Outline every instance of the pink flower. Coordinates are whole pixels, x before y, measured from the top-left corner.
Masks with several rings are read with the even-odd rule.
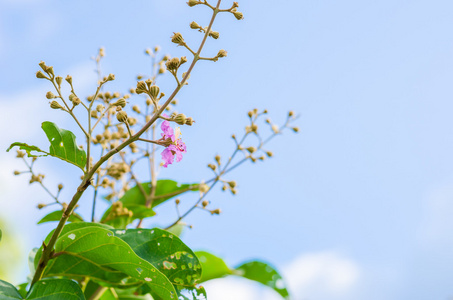
[[[182,161],[182,153],[186,153],[186,146],[180,137],[181,133],[179,127],[176,127],[174,131],[170,125],[170,121],[165,121],[161,123],[161,128],[163,132],[161,140],[169,143],[169,145],[162,151],[161,155],[164,162],[163,167],[167,167],[168,165],[173,163],[174,157],[176,155],[176,162]]]

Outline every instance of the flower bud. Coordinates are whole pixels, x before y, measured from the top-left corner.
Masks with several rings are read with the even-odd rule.
[[[104,105],[100,104],[96,106],[96,111],[100,112],[100,113],[105,109]]]
[[[212,164],[208,164],[208,166],[211,170],[215,171],[217,167],[216,166]]]
[[[16,176],[21,174],[21,172],[17,170],[15,170],[14,172],[14,176],[15,174]]]
[[[48,67],[47,67],[45,71],[47,72],[45,73],[47,73],[51,76],[53,77],[54,75],[54,71],[52,66]]]
[[[107,81],[111,81],[115,80],[115,75],[110,73],[107,78]]]
[[[236,186],[236,182],[235,181],[232,181],[228,182],[228,184],[231,188],[235,188]]]
[[[187,62],[187,58],[188,57],[184,56],[180,58],[180,65],[181,65]]]
[[[184,125],[186,121],[186,116],[183,114],[179,114],[172,120],[174,121],[178,124],[180,125]]]
[[[180,203],[180,199],[176,199],[175,201],[176,205],[179,205]]]
[[[233,8],[235,8],[239,7],[239,6],[238,2],[233,2]]]
[[[242,20],[243,18],[243,14],[240,12],[235,12],[233,13],[237,20]]]
[[[54,99],[55,97],[55,95],[50,91],[46,93],[46,98],[49,99]]]
[[[118,112],[116,116],[118,121],[124,123],[128,122],[127,121],[127,113],[124,111],[122,110]]]
[[[69,75],[67,75],[65,79],[71,86],[72,84],[72,77]]]
[[[193,29],[197,29],[201,28],[199,24],[198,24],[194,21],[190,23],[190,28]]]
[[[192,126],[195,121],[190,117],[188,119],[187,117],[185,124],[191,126]]]
[[[44,71],[48,70],[47,69],[47,67],[44,61],[41,61],[39,64],[39,65],[42,69]]]
[[[41,209],[45,207],[47,205],[43,204],[38,204],[37,207],[39,209]]]
[[[60,87],[63,79],[61,76],[57,76],[55,79],[59,87]]]
[[[156,85],[154,85],[150,87],[150,96],[154,99],[156,100],[158,97],[160,90],[160,88]]]
[[[218,51],[217,57],[222,58],[227,56],[227,51],[226,51],[222,49],[223,50],[219,50],[219,53]]]
[[[118,99],[114,104],[113,102],[112,106],[119,106],[123,108],[126,106],[126,100],[123,98]]]
[[[81,101],[78,97],[74,96],[76,97],[73,97],[72,102],[74,106],[76,106],[80,104],[81,102]]]
[[[42,72],[43,71],[39,71],[36,73],[36,77],[40,79],[47,79],[49,78],[45,76]]]
[[[169,70],[173,70],[177,69],[180,63],[179,60],[179,58],[172,58],[172,59],[167,61],[166,64],[167,69]]]
[[[292,130],[296,133],[300,132],[299,131],[299,128],[297,127],[293,127]]]
[[[219,209],[214,209],[216,210],[213,210],[212,209],[211,214],[215,214],[219,215],[221,212],[221,210]]]
[[[294,111],[289,111],[288,116],[291,117],[294,115]]]
[[[205,199],[202,203],[202,206],[205,207],[210,203],[206,200]]]
[[[250,153],[253,153],[257,151],[258,150],[254,147],[249,147],[245,149]]]
[[[186,3],[191,7],[192,7],[199,4],[201,3],[197,0],[190,0]]]
[[[60,183],[58,186],[58,190],[62,190],[63,188],[63,184]]]
[[[53,100],[50,104],[50,107],[53,109],[61,109],[65,110],[64,109],[58,102],[54,100],[54,102]]]
[[[220,32],[212,31],[210,33],[209,31],[209,36],[215,39],[218,39],[220,34],[218,33]]]
[[[92,110],[90,114],[91,118],[98,118],[98,116],[97,111],[93,110],[93,112]]]
[[[266,154],[268,157],[272,157],[273,156],[273,152],[269,151],[266,151]]]
[[[173,33],[175,34],[171,37],[171,41],[174,43],[179,44],[177,45],[182,45],[184,44],[184,40],[181,34],[181,33],[177,32],[179,33]]]
[[[132,108],[133,111],[137,113],[140,113],[140,109],[138,105],[134,105]]]
[[[145,82],[143,81],[139,81],[138,83],[137,81],[137,86],[136,90],[135,90],[137,94],[140,94],[146,92],[147,88],[147,86]]]

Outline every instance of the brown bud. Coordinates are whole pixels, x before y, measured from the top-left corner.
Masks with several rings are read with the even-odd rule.
[[[90,116],[93,118],[98,118],[98,116],[97,111],[93,110],[92,112],[91,110]]]
[[[296,133],[300,132],[299,131],[299,128],[297,127],[293,127],[292,130]]]
[[[61,190],[63,189],[63,184],[60,183],[58,186],[58,189]]]
[[[206,200],[205,199],[202,203],[202,206],[205,207],[210,203]]]
[[[291,117],[294,115],[294,111],[289,111],[288,116]]]
[[[247,147],[246,149],[249,153],[253,153],[257,151],[258,150],[254,147]]]
[[[40,203],[42,204],[38,204],[37,207],[39,209],[41,209],[45,207],[47,205]]]
[[[16,176],[21,174],[21,172],[16,170],[14,171],[14,175],[16,175]]]
[[[188,119],[187,117],[185,124],[191,126],[192,126],[195,121],[190,117]]]
[[[266,151],[266,154],[268,157],[272,157],[273,156],[273,152],[269,151]]]
[[[192,7],[201,3],[202,2],[200,2],[197,0],[190,0],[186,3],[191,7]]]
[[[209,164],[208,163],[208,166],[211,170],[215,171],[217,167],[215,166],[217,165]]]
[[[216,210],[213,210],[212,209],[211,214],[215,214],[219,215],[221,212],[221,210],[219,209],[214,209]]]
[[[69,75],[67,75],[65,79],[68,83],[72,85],[72,77]]]
[[[180,203],[180,199],[176,199],[175,201],[176,205],[179,205]]]
[[[231,188],[235,188],[236,186],[236,182],[234,181],[229,181],[228,184]]]

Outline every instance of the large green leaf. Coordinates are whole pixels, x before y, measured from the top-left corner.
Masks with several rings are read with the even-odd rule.
[[[63,276],[76,279],[87,277],[91,279],[111,286],[113,285],[126,287],[141,284],[146,284],[159,297],[165,300],[176,300],[176,292],[170,281],[157,269],[152,264],[136,255],[129,245],[118,237],[114,236],[113,232],[107,229],[99,227],[86,227],[67,232],[59,237],[56,243],[55,248],[56,257],[50,261],[44,272],[44,276]]]
[[[0,281],[0,299],[4,300],[17,299],[23,299],[22,297],[16,288],[11,284],[5,281],[1,280]]]
[[[66,279],[47,279],[45,280],[41,280],[34,284],[28,295],[24,299],[16,288],[11,284],[4,281],[0,280],[0,300],[10,300],[14,299],[39,300],[86,300],[81,289],[78,284],[73,281]]]
[[[220,258],[210,253],[203,251],[194,252],[198,257],[201,263],[203,272],[200,282],[204,282],[213,279],[224,277],[230,275],[234,275],[249,279],[260,283],[273,289],[285,299],[289,299],[290,297],[284,281],[281,275],[269,264],[261,261],[251,261],[244,263],[233,269],[227,266],[227,264]]]
[[[134,220],[147,218],[156,215],[152,208],[157,206],[169,199],[188,191],[194,191],[198,190],[198,184],[180,184],[172,180],[158,180],[156,184],[155,199],[152,204],[151,208],[146,207],[146,199],[138,186],[135,186],[128,190],[119,200],[124,205],[122,206],[133,212],[133,216],[131,217],[124,216],[112,217],[111,212],[111,208],[108,208],[102,217],[101,222],[114,226],[116,228],[124,228]],[[141,184],[146,194],[150,194],[151,190],[151,185],[149,181]]]
[[[51,122],[43,122],[42,127],[50,143],[49,152],[47,152],[35,146],[31,146],[27,144],[18,142],[11,144],[7,151],[10,151],[13,147],[17,146],[21,149],[26,151],[29,157],[44,156],[50,155],[61,159],[67,162],[75,165],[83,170],[86,164],[87,159],[85,151],[77,146],[75,134],[67,130],[61,129],[55,124]],[[31,151],[42,153],[41,155],[32,154]]]
[[[156,228],[154,229],[140,229],[118,230],[114,231],[115,235],[123,240],[130,245],[134,252],[139,256],[149,262],[157,268],[176,286],[181,289],[185,287],[194,287],[201,276],[201,266],[194,252],[187,246],[176,236],[166,231]]]
[[[63,212],[62,210],[58,210],[50,213],[43,217],[37,224],[40,224],[53,221],[59,221],[62,217]],[[79,222],[83,221],[83,218],[79,215],[75,213],[72,213],[69,218],[68,221],[71,222]]]
[[[42,280],[35,283],[26,298],[28,300],[65,300],[85,300],[84,294],[78,284],[71,280],[65,279],[45,279],[47,280]]]

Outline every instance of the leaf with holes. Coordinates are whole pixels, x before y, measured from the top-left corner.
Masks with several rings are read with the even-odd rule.
[[[46,134],[50,143],[49,154],[56,157],[73,164],[79,167],[83,170],[86,164],[87,159],[86,154],[84,150],[80,149],[76,142],[75,135],[71,132],[67,130],[61,129],[55,124],[51,122],[42,122],[42,128]]]
[[[156,228],[154,229],[138,229],[118,230],[114,231],[114,234],[129,244],[136,254],[149,262],[157,268],[180,290],[185,288],[189,289],[194,288],[201,276],[201,266],[194,252],[187,246],[176,236],[166,231]]]
[[[53,221],[60,221],[60,220],[62,217],[63,212],[62,210],[58,210],[50,213],[43,217],[37,224],[40,224]],[[74,213],[72,214],[71,214],[68,220],[70,222],[82,222],[83,220],[83,218],[79,215],[75,213]]]
[[[26,297],[24,298],[14,286],[7,282],[0,280],[0,299],[5,300],[11,300],[15,299],[26,300],[56,300],[60,299],[71,300],[85,300],[85,297],[79,285],[73,281],[66,279],[48,279],[46,280],[42,280],[35,283]]]
[[[157,268],[147,261],[137,256],[128,244],[114,235],[112,231],[104,228],[93,226],[72,230],[60,236],[55,245],[55,258],[50,261],[44,272],[44,277],[63,276],[74,279],[81,279],[87,277],[97,282],[102,282],[110,286],[115,286],[130,287],[135,285],[146,284],[153,292],[156,295],[164,300],[175,300],[177,294],[171,282]]]
[[[36,146],[31,146],[27,144],[18,142],[11,144],[7,151],[9,152],[12,148],[16,146],[26,151],[29,157],[45,156],[50,155],[59,158],[80,168],[83,170],[86,164],[87,159],[85,151],[77,147],[75,135],[70,131],[61,129],[54,123],[46,121],[42,123],[42,127],[50,143],[49,152],[42,150]],[[42,155],[35,155],[30,152],[34,151],[42,153]]]
[[[284,281],[281,275],[271,266],[267,263],[260,261],[250,261],[242,264],[234,269],[229,268],[225,262],[220,258],[210,253],[202,251],[195,252],[201,263],[203,271],[203,274],[200,282],[204,282],[213,279],[224,277],[230,275],[234,275],[246,278],[260,283],[273,289],[285,299],[290,299],[290,297]]]

